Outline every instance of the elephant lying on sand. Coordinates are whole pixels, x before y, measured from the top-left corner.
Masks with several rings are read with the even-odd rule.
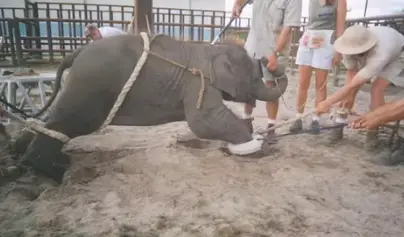
[[[235,44],[224,44],[213,46],[205,44],[177,41],[161,34],[150,41],[150,51],[171,61],[166,60],[150,54],[138,77],[118,112],[110,125],[143,126],[157,125],[177,121],[187,121],[192,132],[199,138],[221,140],[229,143],[228,148],[235,155],[245,155],[259,151],[263,143],[262,139],[254,139],[244,122],[225,106],[222,99],[248,103],[258,100],[271,101],[278,99],[284,92],[288,83],[287,78],[280,80],[277,88],[267,88],[261,79],[262,74],[258,60],[251,60],[243,47]],[[59,98],[51,111],[45,124],[46,128],[60,132],[71,138],[89,134],[97,130],[103,123],[143,52],[143,41],[141,35],[121,35],[100,40],[84,47],[76,56]],[[61,183],[66,166],[69,164],[69,159],[60,151],[64,143],[37,132],[34,139],[32,134],[24,134],[17,143],[19,147],[17,152],[23,153],[22,164],[30,166]],[[200,110],[196,107],[202,82],[200,77],[172,63],[184,64],[189,68],[199,68],[205,76],[205,90]],[[61,72],[56,80],[61,80]]]

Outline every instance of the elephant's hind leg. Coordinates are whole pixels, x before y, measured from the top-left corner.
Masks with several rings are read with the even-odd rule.
[[[22,133],[17,136],[15,141],[10,145],[10,150],[13,155],[22,155],[26,150],[29,145],[32,141],[34,139],[35,135],[33,132],[29,131],[23,131]]]
[[[61,152],[64,143],[60,141],[43,134],[37,133],[31,143],[30,143],[21,159],[21,163],[23,166],[27,166],[31,167],[35,170],[51,178],[56,182],[61,183],[63,179],[64,174],[70,164],[70,160],[67,154]]]

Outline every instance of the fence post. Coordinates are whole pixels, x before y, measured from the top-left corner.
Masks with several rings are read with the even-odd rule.
[[[36,37],[41,37],[40,28],[40,24],[39,20],[35,20],[34,23],[35,33],[34,33]],[[36,1],[33,5],[33,18],[38,19],[39,17],[38,3]],[[38,51],[42,48],[41,43],[41,38],[40,40],[39,38],[35,40],[36,49],[38,49]],[[40,59],[44,58],[43,57],[42,52],[38,52],[38,53],[37,53]]]
[[[11,53],[11,57],[12,63],[13,66],[17,66],[18,63],[17,62],[15,46],[14,31],[14,27],[13,22],[16,20],[12,19],[8,19],[7,22],[8,30],[9,34],[8,39],[9,37],[9,45]]]
[[[149,23],[150,29],[153,33],[153,13],[152,9],[153,1],[151,0],[135,0],[135,28],[135,32],[137,33],[144,32],[148,32],[148,27],[147,23]]]
[[[19,25],[19,21],[17,19],[13,19],[9,21],[12,24],[9,24],[11,34],[15,36],[14,37],[10,37],[10,39],[14,38],[15,52],[16,53],[12,53],[16,56],[16,60],[15,65],[18,66],[22,65],[24,62],[23,58],[23,54],[21,38],[21,34]]]

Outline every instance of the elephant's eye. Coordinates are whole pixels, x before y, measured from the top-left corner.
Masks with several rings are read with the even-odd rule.
[[[233,74],[237,73],[237,65],[232,64],[228,63],[225,63],[225,66],[226,70]]]

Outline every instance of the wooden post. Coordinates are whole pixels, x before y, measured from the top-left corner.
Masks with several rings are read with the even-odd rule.
[[[135,27],[135,33],[137,34],[141,32],[148,32],[148,23],[150,28],[150,29],[153,33],[153,11],[152,13],[153,0],[135,0],[135,15],[134,13],[135,19],[134,25]],[[147,21],[146,19],[147,16]]]

